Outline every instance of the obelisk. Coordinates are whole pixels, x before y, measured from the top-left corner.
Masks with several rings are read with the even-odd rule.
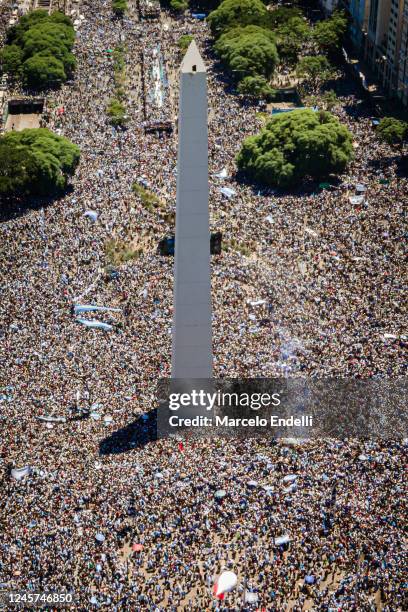
[[[180,69],[180,92],[178,122],[178,139],[177,188],[175,248],[174,273],[174,303],[172,337],[172,379],[197,379],[212,378],[212,324],[211,301],[209,211],[208,156],[207,99],[207,78],[206,69],[196,44],[193,40],[187,50]]]

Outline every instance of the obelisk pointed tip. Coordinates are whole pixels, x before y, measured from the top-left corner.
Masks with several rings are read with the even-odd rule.
[[[193,73],[197,72],[201,73],[206,72],[206,68],[201,56],[195,40],[192,40],[187,50],[182,62],[181,67],[181,73]]]

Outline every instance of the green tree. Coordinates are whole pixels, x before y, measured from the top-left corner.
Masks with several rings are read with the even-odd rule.
[[[277,45],[279,56],[284,61],[286,65],[291,66],[295,65],[297,61],[302,48],[301,44],[293,38],[288,37],[277,41]]]
[[[185,12],[188,8],[189,4],[187,0],[170,0],[170,6],[173,11],[178,12]]]
[[[376,131],[380,140],[390,145],[395,145],[402,147],[403,144],[408,135],[408,123],[392,117],[386,117],[381,119]]]
[[[49,16],[48,11],[41,9],[39,10],[31,11],[24,15],[19,19],[18,23],[11,27],[7,32],[7,42],[10,44],[16,44],[23,47],[23,37],[25,32],[40,22],[49,20]]]
[[[265,25],[268,20],[268,12],[265,6],[261,0],[224,0],[217,9],[211,12],[207,19],[211,29],[212,34],[217,37],[228,29],[238,26],[255,25]]]
[[[19,132],[9,132],[0,138],[0,193],[4,195],[51,195],[65,188],[69,176],[73,174],[79,162],[80,152],[78,147],[65,138],[57,135],[47,129],[41,128],[39,129],[26,129]]]
[[[28,30],[23,37],[23,47],[25,57],[29,57],[41,51],[51,49],[58,54],[58,58],[61,59],[63,54],[71,50],[75,39],[75,34],[73,29],[68,26],[61,24],[46,22],[42,22]]]
[[[321,97],[322,104],[324,109],[328,111],[332,110],[337,106],[339,102],[338,97],[335,91],[333,90],[329,90],[325,92],[324,92],[322,96]]]
[[[125,0],[113,0],[112,3],[112,9],[116,17],[122,18],[124,15],[128,7],[127,5],[127,1]]]
[[[317,23],[314,29],[313,36],[318,45],[322,51],[333,54],[337,54],[341,51],[341,47],[347,28],[347,19],[344,13],[340,12],[335,12],[330,18]]]
[[[276,36],[278,51],[281,58],[284,58],[287,63],[295,64],[303,46],[310,36],[310,28],[303,18],[299,17],[292,17],[285,23],[277,27],[274,31]]]
[[[193,39],[192,35],[187,34],[181,36],[178,41],[178,46],[181,51],[184,52],[186,51],[190,44]]]
[[[19,20],[18,24],[9,30],[8,35],[9,46],[4,48],[2,56],[8,61],[8,66],[13,65],[17,71],[17,75],[22,77],[26,85],[37,88],[45,88],[65,81],[75,68],[76,62],[71,52],[75,37],[75,32],[70,18],[60,12],[55,12],[50,15],[44,10],[30,12]]]
[[[51,56],[36,54],[25,61],[23,65],[23,79],[26,85],[30,87],[41,89],[51,86],[59,85],[65,81],[67,77],[64,68],[63,63],[59,60]]]
[[[62,62],[64,71],[66,76],[63,80],[72,73],[76,65],[76,59],[70,51],[73,45],[74,39],[73,30],[64,25],[46,23],[42,23],[27,31],[24,37],[24,57],[31,58],[35,56],[52,57]]]
[[[228,66],[236,75],[240,80],[246,76],[253,76],[258,75],[269,77],[273,72],[278,60],[278,56],[274,39],[273,33],[258,26],[251,25],[244,27],[237,27],[227,31],[219,38],[214,47],[217,54]]]
[[[71,28],[73,26],[72,19],[68,16],[62,12],[58,11],[54,11],[49,17],[48,20],[52,23],[56,23],[65,25],[70,27]]]
[[[319,82],[322,82],[329,79],[333,74],[333,69],[327,58],[321,55],[315,56],[308,56],[301,58],[296,67],[296,73],[298,77],[308,79],[315,85]]]
[[[35,154],[27,147],[21,146],[12,146],[0,137],[0,195],[9,195],[35,193],[33,188],[41,171],[41,167],[36,158]]]
[[[284,113],[274,117],[268,122],[258,135],[245,139],[237,159],[238,168],[255,180],[264,184],[285,187],[291,186],[301,181],[304,177],[323,178],[330,174],[343,171],[353,156],[352,135],[345,126],[341,125],[337,118],[325,111],[315,112],[309,109]]]
[[[4,46],[0,53],[0,70],[2,74],[8,73],[11,77],[16,78],[20,77],[23,58],[23,52],[19,46],[13,44]]]
[[[259,99],[263,99],[269,101],[273,99],[276,94],[276,90],[271,87],[265,77],[259,76],[247,76],[240,81],[238,85],[238,92],[249,97]]]
[[[107,114],[109,115],[112,125],[117,126],[123,126],[127,123],[128,118],[126,114],[126,109],[124,105],[120,100],[114,98],[109,101],[107,108]]]
[[[269,12],[269,23],[271,28],[274,29],[278,28],[280,26],[285,25],[293,19],[298,18],[303,19],[303,14],[300,8],[279,6],[275,8],[273,6]]]

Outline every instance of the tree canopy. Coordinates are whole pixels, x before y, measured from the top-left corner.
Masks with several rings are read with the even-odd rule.
[[[269,24],[275,35],[277,44],[278,52],[280,56],[290,63],[295,63],[303,45],[307,41],[311,34],[311,30],[310,26],[305,20],[301,11],[296,8],[280,7],[271,11],[269,15]]]
[[[116,17],[121,18],[123,17],[128,7],[127,5],[127,1],[125,0],[112,0],[112,9]]]
[[[170,5],[171,9],[175,11],[180,13],[186,11],[188,7],[188,1],[186,0],[170,0]]]
[[[329,61],[325,56],[319,55],[313,56],[306,56],[300,59],[296,67],[296,72],[298,77],[309,79],[315,84],[320,81],[328,80],[333,73],[333,69]]]
[[[51,195],[65,188],[68,178],[74,171],[79,161],[80,153],[79,148],[64,137],[57,135],[45,128],[38,129],[27,129],[20,131],[10,131],[0,138],[0,195]]]
[[[281,114],[272,118],[258,134],[245,139],[237,159],[238,168],[247,173],[249,177],[264,184],[285,187],[294,185],[306,177],[322,178],[334,173],[343,171],[353,156],[352,136],[348,129],[340,123],[336,117],[325,111],[315,112],[309,109],[303,109]]]
[[[2,74],[9,73],[7,74],[13,75],[17,78],[19,78],[21,74],[22,65],[23,61],[23,50],[18,46],[14,44],[4,46],[0,51],[0,70]]]
[[[70,18],[59,12],[55,12],[50,15],[45,10],[36,10],[22,16],[17,25],[9,29],[7,36],[7,44],[0,53],[0,68],[3,73],[8,73],[15,78],[23,78],[24,84],[34,88],[42,89],[64,82],[71,74],[75,67],[75,58],[71,52],[75,38],[75,32]]]
[[[121,126],[125,126],[128,120],[128,117],[126,113],[126,109],[123,103],[119,99],[111,98],[107,107],[107,114],[109,115],[111,123],[116,127]]]
[[[268,19],[268,12],[265,6],[261,0],[224,0],[207,18],[212,33],[216,38],[228,29],[236,26],[257,25],[265,25]]]
[[[31,11],[20,17],[19,22],[7,30],[6,44],[16,44],[22,47],[24,33],[32,27],[43,21],[50,21],[51,17],[46,10],[41,9],[39,10]]]
[[[44,56],[41,54],[36,54],[25,61],[23,65],[23,70],[24,80],[28,86],[35,87],[45,87],[48,85],[52,86],[64,82],[66,79],[66,74],[62,62],[51,56]]]
[[[214,50],[238,80],[257,77],[255,90],[266,99],[272,96],[271,84],[261,82],[260,78],[269,79],[278,63],[295,66],[298,62],[297,73],[299,77],[310,79],[315,85],[319,81],[327,80],[332,74],[332,67],[324,54],[333,54],[341,49],[341,45],[347,26],[347,20],[343,12],[336,12],[328,19],[320,21],[313,27],[307,20],[300,8],[280,6],[267,9],[263,0],[223,0],[216,9],[210,13],[207,19],[215,39]],[[320,48],[322,55],[305,57],[298,61],[300,55],[310,51],[309,40]],[[244,83],[238,85],[238,90],[246,95],[250,95],[250,81],[246,79]]]
[[[320,21],[315,25],[313,33],[314,38],[321,50],[328,53],[336,53],[340,52],[342,43],[347,29],[347,19],[344,13],[337,11],[328,19]]]
[[[181,52],[186,52],[190,44],[194,37],[192,35],[188,34],[185,34],[179,37],[177,44]]]
[[[259,99],[263,99],[267,101],[271,99],[275,96],[276,92],[269,84],[266,78],[257,75],[255,76],[246,76],[239,82],[238,87],[238,92],[249,97],[251,97]]]
[[[215,51],[219,56],[239,78],[258,75],[269,77],[273,72],[278,60],[278,56],[273,33],[258,26],[250,25],[245,27],[237,27],[229,30],[222,35],[215,44]]]
[[[397,119],[392,117],[386,117],[382,119],[377,127],[377,134],[380,139],[388,144],[393,145],[402,145],[404,141],[408,136],[408,123]]]

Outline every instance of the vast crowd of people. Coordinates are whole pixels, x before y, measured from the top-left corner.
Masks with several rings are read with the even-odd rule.
[[[1,223],[0,416],[0,585],[14,590],[69,590],[77,595],[76,609],[139,610],[265,609],[269,610],[381,610],[392,612],[407,609],[402,533],[407,501],[403,471],[407,453],[403,442],[319,441],[292,444],[267,440],[202,441],[180,444],[176,439],[141,442],[136,429],[127,452],[99,454],[101,442],[155,406],[157,379],[170,376],[173,259],[157,254],[158,240],[174,231],[177,145],[177,68],[182,58],[177,42],[181,34],[193,34],[208,68],[211,227],[223,233],[224,252],[212,258],[212,290],[215,375],[220,377],[325,376],[403,376],[406,359],[403,240],[408,180],[399,176],[394,152],[376,140],[367,106],[357,94],[341,96],[336,112],[355,137],[355,160],[332,187],[283,194],[244,183],[236,176],[234,158],[244,137],[260,130],[264,116],[234,93],[231,82],[214,60],[207,25],[187,15],[175,19],[163,8],[158,19],[138,20],[138,5],[131,2],[125,20],[113,19],[110,0],[83,1],[75,48],[78,64],[73,81],[48,94],[46,125],[79,145],[82,159],[69,192],[55,201],[24,209]],[[114,49],[125,47],[128,127],[115,130],[105,110],[114,92]],[[225,567],[238,574],[238,588],[220,602],[212,594],[213,579]],[[171,134],[145,133],[146,121],[171,120],[175,128]],[[161,205],[153,209],[132,188],[135,182],[156,195]],[[32,470],[21,480],[12,479],[11,469],[27,466]],[[74,311],[77,304],[114,308],[106,311]],[[275,537],[287,535],[290,543],[276,546]],[[247,592],[257,593],[253,603],[245,602]],[[41,421],[42,416],[60,417],[58,421]],[[297,476],[288,488],[284,476]],[[221,500],[215,494],[218,489],[227,491]]]

